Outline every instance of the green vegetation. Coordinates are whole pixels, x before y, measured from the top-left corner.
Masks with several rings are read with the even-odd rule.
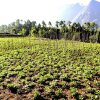
[[[56,21],[54,27],[50,21],[47,23],[44,21],[40,22],[42,23],[37,23],[36,21],[32,21],[28,20],[25,21],[17,19],[16,21],[8,25],[1,25],[0,28],[0,37],[8,37],[6,36],[11,37],[11,36],[15,37],[30,36],[40,37],[43,38],[55,39],[59,39],[63,38],[67,40],[74,40],[84,42],[91,42],[95,43],[96,42],[100,43],[100,33],[98,25],[94,22],[89,22],[85,23],[82,25],[79,24],[81,23],[73,23],[69,21],[68,22],[64,21],[60,20],[62,21]]]
[[[6,100],[4,99],[10,96],[9,95],[14,98],[15,97],[19,99],[35,99],[33,100],[45,99],[49,100],[50,99],[73,100],[100,100],[100,44],[84,43],[74,41],[58,40],[53,40],[41,38],[27,37],[22,37],[18,38],[0,38],[0,99]]]
[[[34,93],[34,100],[37,100],[42,99],[40,94],[39,91],[35,90]]]

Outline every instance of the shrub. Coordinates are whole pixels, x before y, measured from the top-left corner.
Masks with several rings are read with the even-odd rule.
[[[68,81],[69,83],[70,79],[69,76],[65,73],[66,74],[62,74],[60,77],[60,79],[64,81]]]
[[[92,42],[94,43],[97,42],[97,36],[95,35],[93,35],[89,37],[91,43]]]
[[[72,88],[71,86],[70,91],[73,97],[74,96],[77,94],[77,89],[73,87]]]
[[[72,87],[71,86],[70,91],[73,97],[77,100],[79,100],[80,96],[77,90],[77,88]]]
[[[41,99],[41,95],[39,91],[35,90],[34,90],[33,94],[34,92],[34,100],[40,100]]]
[[[19,84],[13,84],[11,83],[7,85],[8,88],[11,92],[16,94],[18,90],[19,86]]]
[[[56,91],[55,92],[56,96],[58,97],[62,97],[62,95],[63,93],[61,88]]]
[[[66,82],[65,81],[61,81],[61,86],[64,88],[66,88]]]
[[[0,82],[4,81],[3,80],[3,78],[0,78]]]
[[[51,76],[53,75],[47,74],[45,76],[41,76],[38,81],[38,83],[43,84],[47,83],[46,82],[46,81],[50,80],[48,81],[52,80],[53,77]]]
[[[21,71],[23,69],[22,66],[18,66],[14,69],[17,71]]]
[[[80,34],[81,33],[78,32],[74,33],[74,34],[72,39],[78,41],[80,40]]]
[[[96,90],[97,89],[93,88],[89,87],[88,89],[87,87],[87,92],[93,94],[95,94]]]
[[[8,79],[9,77],[13,77],[17,75],[19,73],[15,71],[9,71],[9,73],[7,75]]]
[[[48,87],[50,86],[45,86],[45,90],[47,93],[51,93],[52,92],[52,88]]]
[[[46,80],[43,76],[41,76],[38,81],[39,84],[45,84]]]
[[[71,81],[70,84],[72,87],[76,87],[77,88],[81,86],[81,83],[78,81]]]
[[[27,75],[23,72],[19,72],[18,74],[19,78],[25,78],[26,76]]]
[[[50,82],[50,86],[52,87],[56,87],[57,85],[57,80],[52,80],[54,81]]]

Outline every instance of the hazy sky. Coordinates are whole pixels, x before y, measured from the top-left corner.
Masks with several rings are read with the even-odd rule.
[[[16,20],[16,19],[20,19],[25,20],[27,19],[39,21],[45,20],[46,21],[50,20],[51,21],[57,20],[58,15],[59,16],[63,9],[63,5],[64,6],[68,4],[75,3],[81,3],[86,5],[90,0],[0,0],[0,25],[3,24],[7,24],[12,22]]]

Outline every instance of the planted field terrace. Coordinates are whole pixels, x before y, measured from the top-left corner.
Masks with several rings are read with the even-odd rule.
[[[18,38],[0,38],[0,100],[100,100],[100,44],[84,43],[72,41],[59,40],[39,39],[31,37],[22,37]]]

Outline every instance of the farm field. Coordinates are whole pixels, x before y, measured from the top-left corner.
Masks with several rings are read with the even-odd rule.
[[[0,100],[100,100],[100,44],[94,43],[85,43],[74,41],[56,40],[52,40],[39,38],[29,37],[22,37],[18,38],[0,38]]]

